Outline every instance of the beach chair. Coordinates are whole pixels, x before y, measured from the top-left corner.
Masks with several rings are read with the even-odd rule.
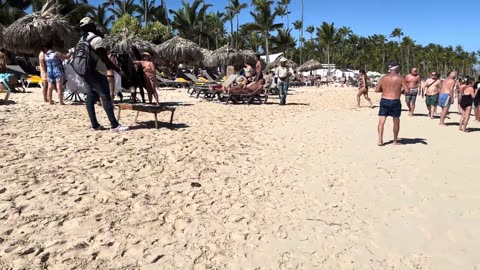
[[[203,81],[194,76],[193,74],[189,73],[185,73],[185,76],[189,79],[196,85],[205,85],[217,83],[214,81]]]
[[[175,87],[180,83],[178,82],[164,78],[163,79],[160,75],[156,74],[156,78],[158,82],[159,85],[162,85],[168,87]]]
[[[17,83],[12,85],[9,87],[13,87],[12,91],[24,92],[25,93],[26,91],[28,74],[18,65],[7,65],[7,73],[10,73],[14,75],[17,79]]]

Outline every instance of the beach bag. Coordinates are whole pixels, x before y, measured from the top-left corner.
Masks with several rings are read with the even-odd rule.
[[[94,35],[88,39],[82,38],[76,46],[73,55],[71,65],[74,70],[78,75],[83,77],[87,74],[92,73],[95,69],[97,63],[96,58],[91,55],[95,53],[90,44],[93,39],[98,37]]]

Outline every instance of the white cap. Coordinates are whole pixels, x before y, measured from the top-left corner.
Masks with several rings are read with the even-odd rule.
[[[79,21],[81,22],[79,23],[80,27],[82,27],[89,24],[93,24],[94,22],[92,18],[89,17],[85,17]]]

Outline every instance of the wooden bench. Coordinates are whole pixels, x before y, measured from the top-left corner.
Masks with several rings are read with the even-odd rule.
[[[120,115],[122,110],[132,110],[137,111],[136,117],[135,118],[135,122],[137,122],[138,116],[140,112],[144,112],[153,113],[155,117],[155,128],[159,129],[158,125],[157,114],[164,111],[168,111],[171,112],[170,125],[171,126],[173,121],[174,113],[176,108],[175,107],[151,105],[147,104],[135,104],[121,103],[119,104],[118,105],[118,120],[120,120]]]

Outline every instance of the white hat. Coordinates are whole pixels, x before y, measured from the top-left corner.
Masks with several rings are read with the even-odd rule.
[[[94,22],[92,18],[89,17],[85,17],[79,21],[81,22],[79,23],[80,27],[82,27],[89,24],[93,24]]]

